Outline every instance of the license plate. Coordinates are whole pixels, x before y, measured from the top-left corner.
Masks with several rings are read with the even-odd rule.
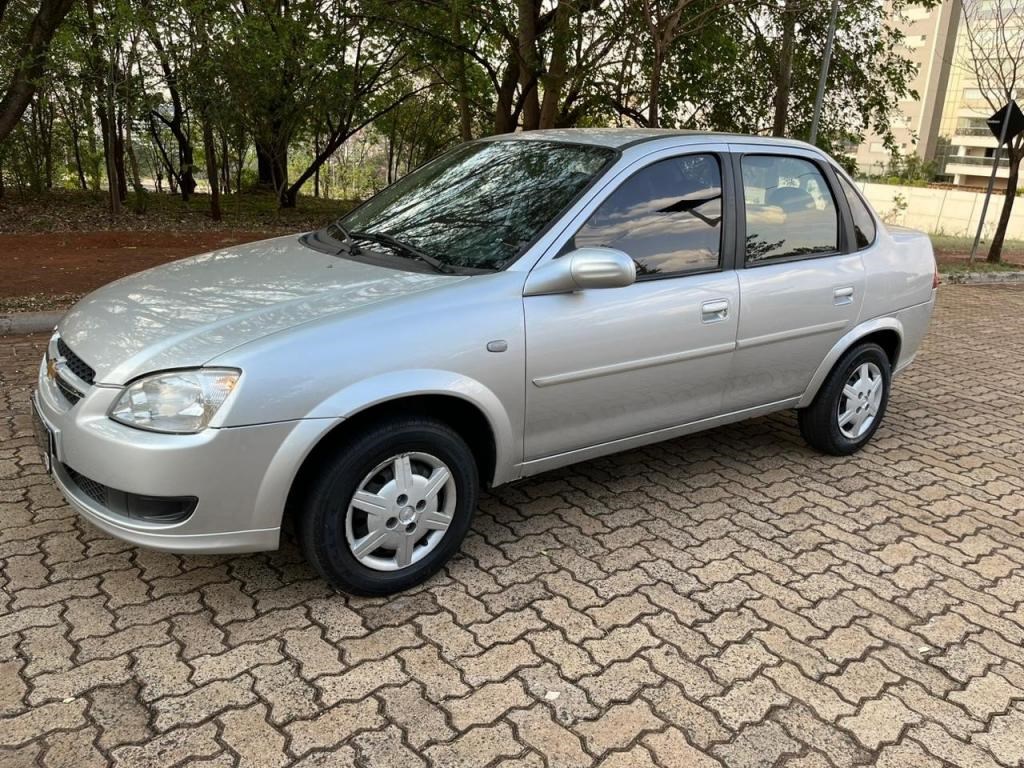
[[[52,432],[43,421],[38,411],[34,397],[32,403],[33,426],[38,447],[40,451],[42,462],[47,473],[52,473],[52,469],[54,450],[54,440]]]

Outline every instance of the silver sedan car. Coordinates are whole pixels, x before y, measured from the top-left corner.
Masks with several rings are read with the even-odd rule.
[[[42,362],[34,402],[39,439],[54,480],[71,504],[96,527],[138,545],[187,554],[273,550],[287,521],[310,562],[332,584],[355,593],[384,594],[410,587],[434,573],[456,552],[469,527],[481,486],[495,486],[561,466],[779,410],[797,408],[802,434],[813,448],[835,455],[852,454],[871,438],[885,414],[892,376],[912,361],[930,320],[937,281],[931,244],[922,234],[883,225],[839,166],[820,150],[800,142],[703,133],[598,129],[542,131],[493,137],[464,144],[428,163],[323,230],[210,252],[119,280],[82,299],[59,323]]]

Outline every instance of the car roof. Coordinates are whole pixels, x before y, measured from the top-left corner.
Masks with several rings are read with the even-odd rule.
[[[484,140],[526,140],[566,142],[602,146],[620,149],[630,145],[651,141],[675,138],[688,140],[688,144],[711,139],[726,141],[808,148],[814,148],[799,140],[721,132],[709,132],[679,129],[635,128],[566,128],[525,131],[493,135]]]

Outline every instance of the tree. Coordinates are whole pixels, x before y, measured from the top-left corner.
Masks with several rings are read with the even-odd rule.
[[[173,136],[177,145],[178,168],[171,168],[171,172],[176,176],[178,188],[183,200],[187,201],[196,188],[194,150],[191,136],[188,110],[181,89],[182,71],[188,64],[182,49],[188,50],[189,41],[187,37],[171,27],[167,20],[182,20],[184,14],[174,12],[179,4],[158,5],[152,0],[141,0],[138,11],[139,21],[145,31],[169,97],[169,103],[156,106],[151,112],[152,118],[163,123]]]
[[[757,134],[769,133],[807,138],[832,3],[812,0],[774,0],[736,8],[739,30],[727,30],[736,57],[720,80],[718,105],[711,112],[735,131]],[[901,99],[916,97],[910,85],[916,70],[901,45],[904,39],[901,22],[905,10],[912,6],[931,7],[936,0],[848,0],[840,4],[832,62],[828,76],[818,144],[829,151],[860,140],[869,128],[893,148],[892,120]],[[723,114],[722,105],[729,105],[731,115]],[[764,104],[773,104],[773,110],[765,110]]]
[[[4,142],[20,119],[35,93],[37,83],[45,71],[49,45],[56,31],[74,4],[74,0],[41,0],[39,9],[31,21],[17,55],[16,65],[9,84],[0,101],[0,145]],[[6,0],[0,0],[0,23],[4,23],[8,4]]]
[[[624,0],[622,33],[617,65],[602,78],[602,89],[615,112],[622,118],[646,127],[720,128],[727,130],[732,126],[710,113],[720,106],[729,111],[741,106],[734,99],[739,40],[744,32],[739,23],[741,9],[757,4],[757,0],[740,0],[734,4],[714,0],[643,0],[639,2]]]
[[[965,54],[958,63],[976,82],[983,97],[993,111],[998,110],[1020,93],[1018,83],[1024,82],[1024,0],[963,0],[963,16],[966,44]],[[1005,147],[1008,157],[1009,171],[1005,196],[995,232],[992,238],[987,260],[992,263],[1001,263],[1003,246],[1019,183],[1021,162],[1024,157],[1024,133],[1020,133]]]

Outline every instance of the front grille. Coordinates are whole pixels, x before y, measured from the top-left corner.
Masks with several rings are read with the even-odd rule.
[[[69,369],[80,379],[90,385],[94,383],[95,375],[95,371],[71,350],[61,337],[57,339],[57,349],[60,356],[64,358]]]
[[[82,398],[82,393],[79,392],[62,379],[59,374],[54,379],[59,390],[69,404],[69,406],[73,406]]]

